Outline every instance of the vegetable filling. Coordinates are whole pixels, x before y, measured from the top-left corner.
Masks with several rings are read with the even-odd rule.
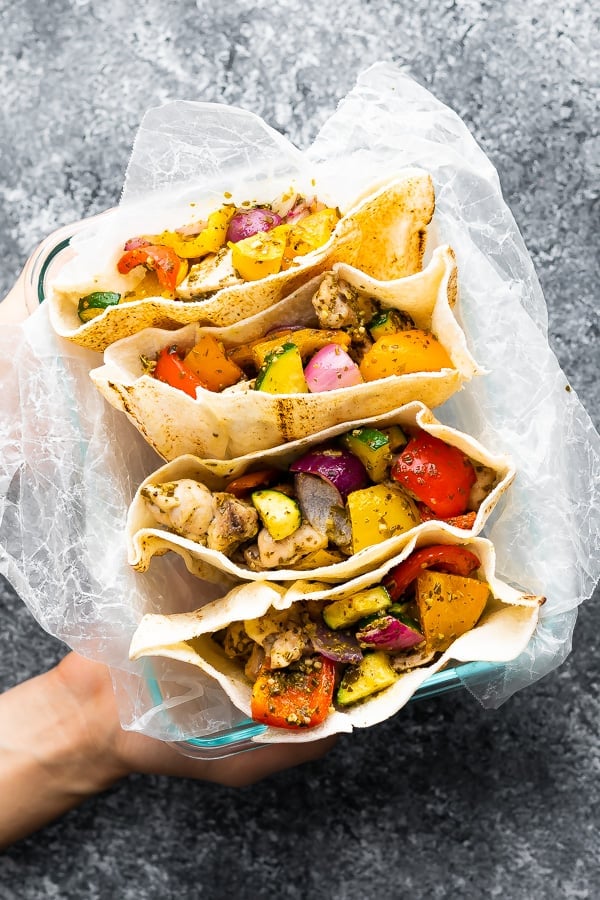
[[[230,559],[257,572],[292,566],[304,570],[333,564],[381,542],[403,534],[426,520],[435,519],[465,529],[473,529],[479,506],[498,481],[495,471],[471,459],[462,451],[416,427],[405,432],[395,425],[385,428],[357,427],[343,434],[336,441],[314,447],[295,460],[286,472],[272,467],[249,472],[228,482],[222,491],[210,491],[204,484],[188,478],[161,484],[145,484],[140,493],[156,523],[203,546],[225,553]]]
[[[340,709],[351,706],[393,685],[402,673],[426,664],[448,648],[456,638],[472,629],[480,618],[490,595],[489,586],[476,576],[481,562],[475,554],[461,546],[435,545],[419,549],[389,572],[383,582],[345,598],[329,601],[301,599],[285,610],[271,609],[258,619],[234,622],[212,637],[228,657],[237,660],[253,685],[251,706],[253,719],[271,726],[295,729],[319,725],[332,707]]]

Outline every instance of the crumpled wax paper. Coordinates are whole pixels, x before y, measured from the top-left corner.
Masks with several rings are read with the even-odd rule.
[[[436,186],[436,211],[428,246],[448,241],[458,257],[460,291],[459,315],[472,351],[487,372],[436,411],[438,419],[471,434],[495,452],[512,455],[518,478],[484,530],[496,546],[498,577],[547,598],[538,630],[527,651],[507,667],[462,679],[485,706],[496,707],[517,690],[557,667],[568,654],[578,604],[591,595],[600,574],[600,438],[548,347],[546,309],[537,276],[512,216],[502,198],[497,174],[458,116],[396,67],[381,62],[364,72],[304,155],[251,113],[215,104],[176,102],[147,112],[136,139],[118,215],[128,216],[137,204],[177,203],[190,197],[220,196],[228,185],[312,173],[343,208],[363,190],[412,164],[430,171]],[[175,661],[129,662],[128,643],[142,612],[183,612],[215,597],[215,588],[189,576],[178,558],[160,557],[143,576],[127,568],[124,529],[127,507],[139,482],[161,462],[126,419],[105,403],[88,378],[88,371],[102,362],[100,356],[57,338],[50,330],[45,303],[24,325],[5,328],[0,336],[0,568],[44,628],[81,653],[111,665],[123,725],[165,740],[181,740],[229,728],[242,718],[214,683]]]

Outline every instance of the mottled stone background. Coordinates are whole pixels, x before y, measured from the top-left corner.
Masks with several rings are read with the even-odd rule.
[[[58,227],[116,204],[135,131],[146,108],[175,98],[220,101],[252,109],[302,147],[308,144],[363,68],[381,58],[400,63],[463,117],[498,169],[503,189],[535,262],[548,304],[552,347],[597,425],[600,418],[598,327],[599,138],[597,19],[591,2],[531,0],[426,2],[304,0],[207,2],[99,0],[0,0],[0,245],[0,296],[4,295],[37,242]],[[597,898],[600,894],[600,718],[598,648],[599,592],[580,611],[572,654],[562,668],[513,698],[496,712],[483,711],[464,691],[413,705],[392,721],[341,740],[327,759],[241,790],[136,776],[0,857],[0,900],[56,898],[268,898],[484,898]],[[4,688],[53,664],[65,649],[42,631],[7,587],[0,594],[0,686]]]

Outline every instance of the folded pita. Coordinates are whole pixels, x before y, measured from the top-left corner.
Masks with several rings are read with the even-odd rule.
[[[427,267],[417,274],[390,281],[380,281],[346,264],[336,264],[332,271],[360,293],[378,299],[383,307],[407,313],[419,328],[433,332],[447,352],[454,367],[432,372],[395,375],[349,387],[316,393],[274,394],[252,389],[252,382],[242,382],[219,393],[198,387],[196,399],[144,372],[143,359],[154,359],[163,347],[175,344],[185,352],[193,347],[204,332],[214,335],[229,349],[243,346],[281,325],[314,325],[317,320],[311,300],[323,277],[319,276],[270,309],[228,328],[204,328],[193,324],[173,332],[150,328],[110,346],[104,354],[105,365],[90,372],[93,381],[110,404],[125,412],[152,447],[167,461],[188,453],[205,458],[233,458],[249,452],[268,449],[355,418],[358,411],[369,417],[418,399],[432,409],[444,402],[480,370],[468,349],[465,336],[453,312],[456,299],[457,282],[456,265],[451,247],[437,247]]]
[[[473,629],[457,638],[444,653],[426,663],[401,674],[391,686],[344,709],[332,707],[325,721],[316,727],[293,730],[270,727],[252,740],[259,742],[304,742],[379,723],[398,712],[429,677],[452,662],[462,663],[475,662],[502,663],[516,658],[526,647],[534,632],[543,598],[519,591],[495,577],[495,550],[488,540],[480,538],[461,540],[438,530],[427,535],[415,536],[400,554],[366,574],[334,587],[305,580],[295,582],[288,587],[265,581],[241,584],[221,598],[193,612],[165,616],[152,614],[143,617],[131,641],[130,654],[131,659],[156,656],[179,660],[198,667],[217,681],[237,708],[251,717],[252,683],[246,676],[240,662],[227,656],[212,636],[232,623],[259,618],[271,608],[283,611],[299,600],[343,599],[380,582],[388,571],[408,557],[414,549],[432,543],[460,544],[475,553],[481,561],[481,578],[488,583],[491,595],[481,617]]]
[[[443,532],[466,538],[480,533],[491,512],[511,483],[516,472],[508,456],[491,452],[472,437],[439,422],[423,403],[415,402],[383,415],[339,425],[312,436],[269,451],[253,453],[231,461],[205,460],[189,455],[183,456],[165,465],[147,477],[137,490],[128,512],[127,525],[128,560],[135,569],[146,572],[153,557],[171,550],[179,554],[192,574],[211,582],[227,585],[243,580],[265,580],[291,581],[299,577],[316,578],[329,582],[354,577],[370,570],[384,560],[400,552],[415,536],[436,533],[440,527]],[[235,562],[223,553],[158,524],[144,495],[155,486],[189,479],[202,485],[212,491],[223,491],[229,481],[246,473],[272,467],[285,472],[291,463],[312,447],[325,443],[353,428],[365,425],[376,429],[397,425],[404,429],[418,428],[461,450],[485,473],[486,485],[482,491],[473,527],[468,530],[434,520],[426,521],[407,531],[368,547],[342,560],[310,568],[302,559],[293,566],[255,571],[246,565]]]
[[[355,266],[376,279],[394,279],[413,274],[421,269],[425,245],[425,232],[434,212],[435,199],[431,176],[419,169],[405,169],[396,178],[360,200],[343,214],[329,240],[311,253],[296,257],[290,269],[256,280],[221,288],[193,299],[176,300],[155,296],[109,306],[102,314],[82,325],[77,313],[79,299],[94,291],[114,291],[122,294],[135,288],[145,273],[137,269],[126,275],[118,274],[117,263],[126,240],[136,235],[176,227],[173,215],[165,212],[163,220],[138,224],[138,232],[124,231],[123,220],[129,229],[133,228],[129,209],[101,224],[103,230],[73,244],[77,254],[58,275],[49,288],[50,317],[52,325],[59,335],[90,349],[101,351],[113,342],[149,327],[173,329],[191,323],[221,326],[233,324],[271,306],[319,273],[331,268],[336,261]],[[274,196],[256,197],[256,202],[271,202]]]

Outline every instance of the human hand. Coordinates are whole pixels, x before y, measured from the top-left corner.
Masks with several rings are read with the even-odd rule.
[[[53,669],[6,692],[0,699],[0,848],[36,830],[93,795],[104,790],[126,775],[137,772],[199,779],[234,787],[246,786],[276,772],[320,758],[336,742],[334,737],[309,743],[268,745],[254,751],[216,760],[201,760],[185,757],[169,745],[138,733],[122,731],[109,671],[104,665],[89,660],[71,652]]]

